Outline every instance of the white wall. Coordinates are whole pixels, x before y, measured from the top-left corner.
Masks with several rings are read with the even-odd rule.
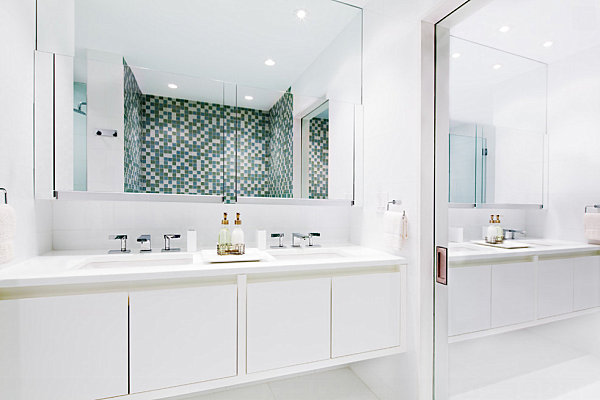
[[[240,211],[248,247],[256,245],[256,229],[266,229],[268,234],[276,232],[285,232],[285,244],[289,246],[292,232],[319,232],[323,235],[315,241],[319,243],[349,243],[350,221],[350,206],[340,206],[236,205],[185,203],[87,201],[55,201],[54,206],[54,235],[53,246],[56,250],[75,249],[87,249],[106,250],[110,248],[118,248],[118,243],[108,240],[108,234],[129,234],[129,248],[138,249],[135,239],[141,234],[151,234],[153,239],[153,248],[163,246],[163,233],[184,233],[191,227],[197,230],[199,247],[211,248],[215,245],[223,211],[231,216]],[[173,245],[185,247],[185,236],[181,242]]]
[[[365,10],[364,45],[364,205],[353,209],[352,237],[354,242],[398,253],[408,259],[408,291],[407,340],[408,350],[406,354],[356,364],[352,368],[380,399],[417,399],[418,393],[420,338],[420,313],[432,313],[432,309],[422,309],[419,300],[421,282],[419,240],[422,230],[428,228],[418,226],[420,212],[431,213],[430,209],[421,209],[420,201],[421,181],[421,102],[421,19],[435,6],[443,0],[405,1],[382,0],[367,2]],[[378,204],[377,195],[386,191],[391,199],[399,199],[404,203],[396,209],[400,211],[405,210],[409,221],[409,238],[401,251],[394,251],[384,245],[382,239],[383,215],[376,212]],[[430,386],[425,378],[422,386]]]
[[[33,182],[33,81],[35,38],[35,0],[4,0],[0,9],[0,52],[3,56],[0,65],[0,74],[3,84],[0,94],[0,107],[2,118],[2,129],[0,129],[0,187],[7,187],[9,194],[9,202],[16,209],[17,215],[16,258],[20,259],[36,255],[49,249],[51,245],[51,203],[47,201],[34,201]]]
[[[549,91],[548,108],[549,164],[549,188],[547,209],[543,211],[529,212],[527,221],[529,230],[547,238],[581,241],[585,241],[583,226],[584,206],[600,203],[600,133],[600,47],[595,47],[549,65]]]

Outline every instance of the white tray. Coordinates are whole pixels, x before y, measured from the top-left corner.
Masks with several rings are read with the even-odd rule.
[[[216,249],[208,250],[202,250],[201,253],[203,261],[210,263],[224,263],[247,262],[268,261],[274,259],[267,253],[254,248],[247,249],[245,255],[218,255]]]
[[[472,243],[485,246],[506,249],[512,249],[527,248],[531,247],[531,245],[527,243],[513,240],[507,240],[502,243],[492,244],[486,242],[482,240],[477,240],[479,241],[472,241]]]

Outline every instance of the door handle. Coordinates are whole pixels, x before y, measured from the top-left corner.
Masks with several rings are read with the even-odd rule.
[[[436,246],[436,282],[447,286],[447,269],[448,265],[447,258],[447,248],[440,246]]]

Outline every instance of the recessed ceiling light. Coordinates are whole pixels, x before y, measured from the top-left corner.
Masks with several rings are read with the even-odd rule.
[[[503,66],[500,64],[495,64],[491,67],[495,70],[497,70],[501,68]]]
[[[451,57],[457,59],[455,58],[459,58],[461,55],[460,53],[456,52],[454,53],[452,53]]]
[[[500,27],[499,30],[501,33],[505,33],[511,30],[510,26],[504,26]]]
[[[177,85],[173,83],[169,83],[168,86],[169,88],[173,89],[177,89],[178,87]]]
[[[243,97],[245,98],[243,99],[250,101],[254,99],[254,97],[249,95],[247,95]]]
[[[269,58],[270,59],[265,60],[265,65],[269,66],[273,66],[275,65],[275,61]]]
[[[551,41],[547,41],[543,43],[542,46],[546,48],[548,48],[552,46],[553,44],[553,42]]]
[[[307,17],[307,11],[302,9],[300,9],[296,11],[296,15],[298,19],[303,20]]]

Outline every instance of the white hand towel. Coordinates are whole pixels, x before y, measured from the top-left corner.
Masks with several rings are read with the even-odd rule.
[[[383,218],[383,229],[384,233],[383,237],[384,245],[389,248],[393,250],[400,250],[402,247],[402,214],[397,212],[385,211]]]
[[[14,245],[12,241],[8,241],[6,242],[0,242],[0,264],[3,264],[8,262],[12,260],[14,256]]]
[[[9,205],[4,204],[0,204],[0,243],[11,241],[14,239],[16,231],[16,214],[14,209]]]
[[[600,213],[586,213],[584,217],[585,231],[585,235],[589,242],[600,242]]]

